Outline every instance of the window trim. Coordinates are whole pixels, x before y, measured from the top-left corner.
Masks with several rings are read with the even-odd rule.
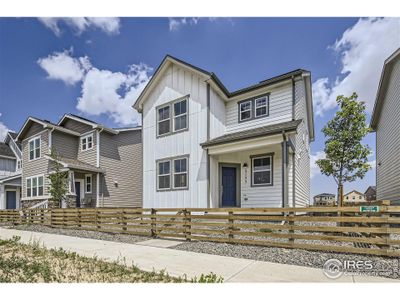
[[[183,190],[188,189],[189,184],[188,180],[189,176],[189,161],[188,157],[176,157],[171,160],[172,162],[172,188],[175,190]],[[180,175],[182,174],[186,174],[186,186],[182,187],[175,187],[175,175]],[[178,160],[182,160],[185,159],[186,161],[186,171],[184,172],[175,172],[175,161]]]
[[[189,130],[189,112],[190,94],[189,94],[182,97],[180,97],[169,102],[158,106],[155,108],[156,114],[156,138],[160,138],[171,135],[180,133]],[[177,115],[180,116],[185,115],[186,117],[186,128],[183,128],[178,130],[174,130],[175,123],[174,104],[182,101],[186,101],[186,114]],[[166,107],[169,106],[170,113],[169,120],[170,127],[170,131],[166,133],[160,135],[159,132],[159,126],[158,126],[160,121],[159,118],[159,109],[161,109]]]
[[[239,121],[242,122],[250,120],[253,118],[253,101],[251,100],[244,100],[246,101],[241,101],[239,104]],[[246,103],[250,103],[250,109],[248,110],[243,111],[241,110],[241,106]],[[249,111],[250,113],[250,117],[245,119],[242,119],[242,113],[246,112]]]
[[[42,156],[42,150],[41,135],[37,136],[36,136],[28,140],[28,159],[29,161],[33,161],[41,158]],[[30,154],[31,152],[30,148],[30,144],[33,140],[34,144],[34,148],[35,146],[35,140],[38,140],[39,138],[39,151],[40,153],[38,157],[36,157],[36,151],[34,151],[38,148],[35,148],[33,149],[34,157],[33,159],[30,158]]]
[[[274,154],[273,152],[271,153],[267,153],[255,155],[250,156],[251,164],[251,174],[250,172],[251,178],[251,187],[257,187],[274,186],[273,181],[274,175],[273,177],[274,171]],[[255,184],[254,181],[253,170],[254,166],[253,165],[254,159],[260,158],[264,157],[270,157],[271,164],[270,171],[271,173],[270,180],[271,178],[270,183],[259,184]]]
[[[189,190],[189,170],[190,156],[188,153],[187,155],[183,155],[171,157],[164,158],[156,160],[156,191],[158,192],[171,191],[176,191]],[[175,188],[174,185],[174,177],[175,173],[174,168],[174,161],[180,159],[185,159],[187,160],[186,167],[186,172],[180,172],[176,174],[180,174],[186,173],[187,175],[187,183],[186,187],[179,187]],[[166,175],[159,175],[159,163],[163,163],[161,162],[169,162],[170,164],[170,171],[169,175],[170,179],[170,187],[168,188],[164,188],[160,189],[159,186],[159,176],[168,176]]]
[[[44,174],[39,174],[41,175],[36,175],[28,177],[25,178],[25,180],[26,188],[25,186],[26,199],[36,199],[44,197],[46,195],[45,190],[45,178]],[[37,187],[36,185],[37,191],[37,195],[35,196],[33,196],[33,179],[36,178],[37,180]],[[43,191],[42,195],[39,195],[39,178],[41,178],[43,179],[42,184]],[[31,183],[30,186],[30,190],[31,194],[32,195],[28,196],[28,181],[29,179]]]
[[[92,194],[93,192],[93,178],[92,174],[85,174],[85,181],[84,183],[85,187],[84,185],[85,194]],[[87,190],[88,184],[87,178],[90,178],[90,191]]]
[[[246,122],[250,121],[267,117],[269,117],[270,113],[270,92],[266,93],[242,100],[237,102],[238,106],[237,108],[238,112],[238,123]],[[266,97],[266,105],[267,111],[266,115],[256,116],[256,100]],[[251,117],[247,119],[241,119],[241,113],[240,108],[241,104],[250,101],[251,103],[251,109],[250,111]]]
[[[82,135],[80,138],[80,151],[83,152],[93,149],[94,145],[94,136],[93,132],[91,133]],[[86,142],[86,149],[83,149],[83,140],[88,139],[90,136],[92,139],[91,146],[89,149],[88,145],[88,142]]]

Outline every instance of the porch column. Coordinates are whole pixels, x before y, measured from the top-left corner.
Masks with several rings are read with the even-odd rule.
[[[6,207],[5,198],[5,194],[4,185],[2,184],[0,184],[0,209],[5,209]]]
[[[289,178],[289,172],[288,145],[289,147],[286,137],[286,136],[283,132],[283,142],[281,143],[282,151],[282,207],[288,207],[289,193],[289,184],[288,186]]]

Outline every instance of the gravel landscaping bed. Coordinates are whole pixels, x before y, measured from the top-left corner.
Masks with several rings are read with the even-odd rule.
[[[85,230],[74,229],[60,228],[53,228],[45,226],[39,225],[17,225],[15,226],[2,226],[5,228],[15,229],[28,231],[39,232],[64,235],[77,237],[94,239],[101,240],[134,244],[138,242],[144,241],[150,239],[143,236],[138,236],[126,234],[116,234]]]
[[[335,258],[343,262],[344,260],[365,261],[372,261],[374,271],[376,271],[376,274],[366,274],[372,276],[378,276],[396,279],[400,279],[400,266],[399,259],[366,255],[348,254],[335,253],[331,252],[313,251],[297,249],[288,249],[273,247],[253,246],[197,241],[195,242],[185,242],[179,245],[172,247],[173,249],[218,255],[257,260],[278,263],[318,268],[322,268],[325,262],[329,259]]]

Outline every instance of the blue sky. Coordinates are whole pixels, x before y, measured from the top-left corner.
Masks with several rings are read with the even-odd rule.
[[[355,91],[366,101],[369,115],[372,107],[383,60],[400,45],[399,19],[316,18],[146,18],[70,19],[0,18],[0,136],[8,128],[17,132],[29,115],[56,122],[65,112],[75,113],[114,127],[132,125],[139,116],[128,108],[165,55],[170,54],[207,70],[215,72],[230,90],[235,90],[268,78],[299,68],[310,70],[313,78],[316,141],[311,146],[312,157],[321,157],[324,143],[321,127],[333,116],[336,109],[334,100],[337,94]],[[335,192],[334,180],[321,175],[313,168],[311,195],[322,192]],[[365,179],[345,185],[345,191],[355,188],[363,192],[368,186],[375,184],[375,169],[369,171]],[[371,133],[364,141],[375,150],[375,136]],[[375,161],[375,154],[369,160]]]

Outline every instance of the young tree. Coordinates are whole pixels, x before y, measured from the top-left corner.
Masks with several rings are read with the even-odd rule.
[[[338,205],[343,207],[343,183],[353,181],[359,178],[363,178],[366,173],[371,167],[368,163],[368,157],[371,152],[369,147],[361,144],[362,139],[369,133],[370,129],[366,124],[365,103],[357,101],[358,95],[354,92],[350,97],[338,96],[336,100],[340,108],[336,113],[333,119],[328,122],[324,127],[322,131],[326,137],[325,146],[325,150],[326,158],[315,161],[321,170],[322,174],[333,177],[338,186]]]
[[[55,149],[51,149],[50,158],[51,156],[53,164],[52,173],[48,176],[50,183],[49,190],[52,200],[54,207],[61,207],[61,203],[66,197],[68,190],[68,172],[64,171],[61,171],[62,166],[60,162],[61,161],[61,157]]]

